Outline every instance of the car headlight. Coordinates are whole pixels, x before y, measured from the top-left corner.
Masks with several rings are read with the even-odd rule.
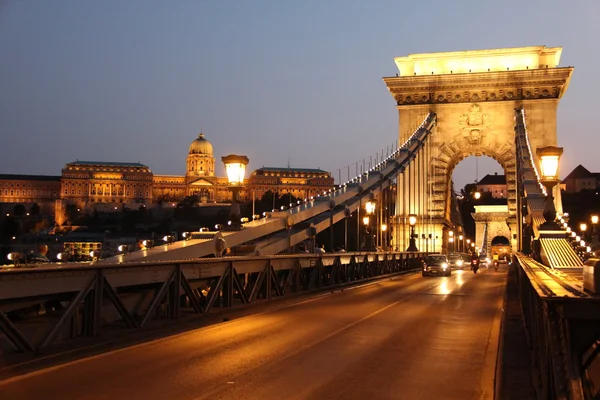
[[[448,266],[448,264],[446,263],[442,263],[441,265],[443,269],[446,269]]]
[[[458,260],[456,263],[456,265],[460,267],[461,266],[463,265],[463,261],[462,260]]]

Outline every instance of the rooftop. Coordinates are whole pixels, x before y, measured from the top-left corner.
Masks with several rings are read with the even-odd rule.
[[[96,165],[109,166],[132,167],[140,167],[147,168],[149,167],[145,165],[140,163],[120,162],[98,161],[82,161],[78,160],[67,164],[68,165]]]
[[[504,185],[506,184],[506,180],[505,175],[499,175],[496,173],[493,175],[488,174],[482,178],[478,183],[477,181],[477,185]]]
[[[12,174],[0,174],[0,180],[16,180],[39,181],[60,181],[61,176],[36,175],[34,175]]]
[[[581,165],[579,165],[565,177],[563,181],[564,182],[571,179],[591,178],[595,177],[594,174]]]
[[[433,53],[413,54],[403,57],[398,57],[394,59],[401,76],[422,75],[479,72],[511,71],[544,68],[554,68],[558,66],[562,50],[561,47],[532,46],[528,47],[476,50]]]
[[[330,173],[327,171],[325,171],[318,168],[317,169],[309,168],[302,168],[282,167],[263,167],[256,170],[255,171],[255,172],[260,171],[267,171],[288,172],[294,172],[315,173]]]

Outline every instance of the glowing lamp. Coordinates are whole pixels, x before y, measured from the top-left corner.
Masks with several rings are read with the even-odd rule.
[[[244,181],[245,172],[246,166],[249,161],[248,157],[241,155],[233,155],[223,156],[222,160],[225,166],[228,182],[231,185],[241,185]]]
[[[549,180],[554,181],[558,179],[558,168],[560,157],[563,152],[563,148],[552,146],[545,147],[536,149],[536,154],[540,159],[540,166],[542,178],[544,180]]]
[[[409,220],[409,225],[413,227],[415,226],[417,220],[417,216],[413,214],[411,214],[408,216]]]
[[[366,212],[369,214],[373,214],[375,211],[376,206],[375,202],[369,201],[365,204]]]

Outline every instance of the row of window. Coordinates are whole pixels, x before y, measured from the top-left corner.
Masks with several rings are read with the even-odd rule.
[[[90,195],[93,196],[103,196],[112,197],[123,196],[123,192],[122,190],[117,192],[111,193],[104,193],[92,191]],[[142,191],[136,191],[134,190],[133,192],[127,191],[126,190],[125,194],[128,198],[132,192],[133,193],[133,197],[142,196],[144,192]],[[77,194],[78,196],[82,196],[83,195],[82,190],[78,190],[77,192],[75,190],[71,190],[70,194],[73,196]],[[150,192],[146,190],[146,197],[150,197]],[[64,193],[65,195],[69,195],[69,191],[65,189]]]
[[[4,192],[4,196],[22,196],[38,196],[38,190],[9,190],[5,189]],[[47,191],[39,190],[39,195],[42,196],[46,195],[50,195],[51,191]],[[51,195],[56,196],[57,195],[57,191],[51,193],[53,194]]]
[[[326,175],[315,174],[295,173],[286,173],[268,172],[264,172],[260,175],[264,176],[281,177],[309,178],[330,178],[330,176]]]
[[[33,183],[24,183],[23,185],[22,183],[22,188],[27,189],[48,189],[52,187],[50,185]],[[12,183],[5,183],[4,187],[7,188],[21,188],[21,184],[17,183],[16,184]]]
[[[117,167],[110,167],[102,166],[98,167],[92,166],[94,167],[76,166],[68,166],[67,170],[85,171],[102,172],[100,171],[121,172],[139,172],[150,173],[151,171],[147,168],[135,167],[137,168]]]

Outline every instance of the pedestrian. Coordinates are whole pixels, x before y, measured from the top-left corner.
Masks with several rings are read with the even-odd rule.
[[[38,253],[34,255],[34,256],[31,261],[33,263],[46,263],[50,262],[50,261],[47,255],[48,253],[48,246],[45,244],[40,244],[38,247]]]

